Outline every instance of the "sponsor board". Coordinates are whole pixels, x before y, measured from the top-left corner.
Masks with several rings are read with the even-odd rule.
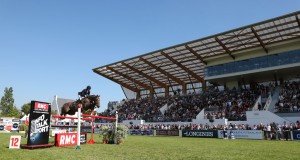
[[[51,135],[52,136],[53,136],[54,138],[55,134],[62,133],[66,133],[68,131],[65,129],[61,130],[52,130]]]
[[[179,130],[156,130],[156,135],[159,136],[179,136]]]
[[[11,132],[19,132],[19,123],[17,122],[18,123],[14,122],[11,129]]]
[[[39,102],[35,102],[34,105],[34,110],[36,111],[40,110],[41,111],[48,111],[49,105],[48,103]]]
[[[294,140],[300,140],[300,131],[292,131],[293,139]]]
[[[4,130],[9,131],[11,131],[12,127],[13,126],[4,126]]]
[[[193,137],[208,138],[218,138],[218,131],[216,130],[183,130],[182,133],[182,137]]]
[[[128,132],[129,135],[140,135],[145,136],[143,135],[148,136],[153,136],[153,130],[151,129],[146,129],[148,130],[142,129],[129,129]]]
[[[33,145],[39,145],[48,144],[49,141],[50,121],[51,106],[49,103],[36,101],[31,101],[31,107],[29,121],[29,136],[27,140],[27,144],[28,146]]]
[[[64,146],[73,146],[77,145],[77,133],[73,132],[75,133],[59,133],[55,135],[55,146],[59,147]],[[81,144],[85,144],[87,140],[87,134],[85,133],[81,133],[80,136],[80,142]]]
[[[77,133],[58,133],[60,134],[56,134],[55,137],[55,146],[59,146],[57,147],[64,146],[75,146],[77,143]]]
[[[226,131],[229,139],[230,137],[230,135],[235,135],[233,136],[237,139],[263,139],[263,131],[259,130],[226,130],[225,133]],[[218,138],[224,138],[224,131],[222,130],[218,130]]]
[[[80,136],[80,143],[82,144],[86,144],[87,140],[87,134],[85,133],[81,133]]]
[[[218,130],[218,138],[222,138],[226,138],[226,137],[224,137],[224,132],[226,132],[227,136],[228,139],[229,134],[228,136],[227,131],[228,130]]]

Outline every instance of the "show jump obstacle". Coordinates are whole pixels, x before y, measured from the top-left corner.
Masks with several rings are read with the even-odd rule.
[[[77,145],[76,149],[80,149],[80,127],[81,123],[80,120],[91,120],[92,122],[92,126],[91,139],[86,143],[90,144],[94,144],[95,143],[94,138],[94,122],[95,118],[104,119],[114,121],[117,123],[117,115],[116,113],[116,118],[111,117],[99,116],[83,114],[81,114],[81,108],[78,108],[77,117],[66,116],[52,115],[53,118],[68,119],[76,119],[78,120],[77,127]],[[54,145],[59,146],[57,138],[55,138],[56,144]]]
[[[49,144],[50,119],[51,117],[51,104],[46,102],[35,101],[31,101],[31,107],[29,121],[29,128],[28,135],[27,144],[22,144],[21,147],[23,149],[34,149],[50,147],[54,146],[54,144]],[[52,115],[53,118],[59,118],[63,119],[65,118],[72,119],[76,119],[78,120],[77,131],[77,145],[76,149],[80,149],[80,124],[81,124],[80,120],[92,120],[92,133],[91,140],[87,143],[91,144],[95,143],[93,139],[94,129],[94,119],[96,118],[109,120],[113,121],[115,120],[117,124],[117,116],[116,114],[116,118],[110,117],[81,114],[81,108],[78,108],[78,110],[77,117],[63,116],[56,115]]]

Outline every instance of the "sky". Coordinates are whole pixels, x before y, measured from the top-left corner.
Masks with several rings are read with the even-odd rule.
[[[4,95],[4,87],[12,87],[14,102],[17,108],[34,100],[52,103],[56,94],[59,98],[78,99],[78,93],[88,85],[92,87],[91,94],[101,95],[101,103],[100,112],[105,110],[109,101],[119,101],[125,98],[121,86],[93,72],[92,69],[164,48],[201,38],[287,14],[300,10],[300,1],[294,0],[252,0],[248,1],[236,0],[147,0],[53,0],[49,1],[33,0],[0,0],[0,98]]]

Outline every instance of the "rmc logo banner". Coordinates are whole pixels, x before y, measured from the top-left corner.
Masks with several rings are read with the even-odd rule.
[[[60,134],[55,134],[55,146],[59,147],[62,146],[75,146],[77,143],[77,133],[58,133]]]
[[[77,145],[77,133],[75,132],[71,133],[59,133],[55,134],[55,146],[59,147],[64,146],[73,146]],[[87,140],[87,133],[81,133],[80,136],[80,142],[81,144],[85,144]]]

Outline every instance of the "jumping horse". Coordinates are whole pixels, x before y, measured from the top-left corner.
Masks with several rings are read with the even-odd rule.
[[[63,105],[61,111],[61,115],[64,116],[67,114],[72,115],[73,115],[77,112],[79,107],[81,107],[82,114],[83,113],[85,113],[90,110],[91,111],[92,111],[96,108],[95,107],[99,108],[100,106],[100,96],[98,95],[91,95],[82,99],[81,101],[79,100],[72,102],[68,102]]]

